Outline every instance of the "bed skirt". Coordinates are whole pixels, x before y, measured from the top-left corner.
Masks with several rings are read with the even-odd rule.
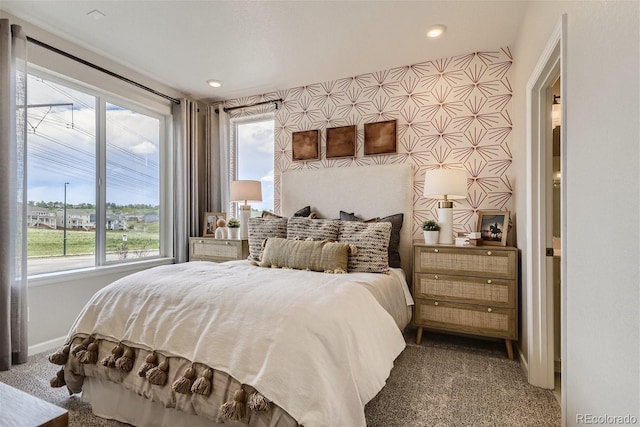
[[[240,383],[224,372],[214,370],[210,394],[204,395],[193,393],[178,393],[172,389],[172,384],[183,376],[186,369],[193,368],[200,373],[204,368],[181,357],[170,357],[170,366],[165,384],[161,386],[150,384],[146,378],[138,375],[137,370],[151,352],[143,348],[129,347],[136,351],[132,371],[106,367],[100,361],[109,356],[113,347],[119,343],[104,339],[99,339],[98,363],[92,364],[80,363],[75,356],[70,355],[64,366],[64,377],[68,390],[73,393],[82,392],[82,400],[90,403],[94,414],[100,417],[116,420],[138,426],[221,426],[224,421],[230,422],[221,415],[221,406],[227,402],[233,401],[235,393],[242,387],[248,397],[256,390],[251,387]],[[267,410],[253,410],[245,403],[244,415],[236,423],[253,427],[298,427],[296,420],[280,407],[271,402]],[[73,346],[82,343],[82,337],[76,337],[73,341]]]

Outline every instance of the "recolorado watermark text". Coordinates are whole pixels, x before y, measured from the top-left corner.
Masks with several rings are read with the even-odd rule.
[[[638,418],[635,416],[629,414],[625,415],[610,415],[606,414],[602,415],[588,414],[577,413],[576,416],[576,423],[579,425],[634,425],[638,423]]]

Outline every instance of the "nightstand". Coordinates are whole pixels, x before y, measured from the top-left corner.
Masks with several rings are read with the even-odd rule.
[[[518,340],[518,249],[513,247],[482,246],[478,247],[466,247],[450,245],[427,245],[415,241],[413,252],[414,275],[412,289],[413,296],[415,300],[413,322],[418,328],[416,339],[417,345],[421,342],[423,328],[440,331],[499,338],[504,339],[508,357],[513,360],[512,340]]]
[[[217,239],[205,237],[191,237],[189,240],[189,257],[190,261],[206,261],[221,262],[235,260],[247,259],[249,253],[248,240],[230,239]]]

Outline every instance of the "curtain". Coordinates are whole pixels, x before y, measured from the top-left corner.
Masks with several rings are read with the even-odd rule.
[[[206,184],[200,175],[202,159],[204,158],[204,138],[200,136],[198,115],[199,111],[196,102],[188,99],[181,99],[181,104],[173,106],[174,134],[174,169],[175,173],[174,188],[174,254],[177,263],[188,261],[188,238],[199,236],[201,232],[200,224],[202,197],[203,191],[201,186]]]
[[[0,153],[0,234],[1,238],[0,243],[0,370],[7,370],[14,364],[26,362],[28,354],[27,325],[26,187],[26,122],[27,105],[26,90],[27,73],[26,64],[26,38],[20,26],[10,24],[9,19],[0,19]]]
[[[223,110],[223,104],[218,105],[217,118],[212,116],[212,121],[217,122],[218,132],[214,145],[213,143],[214,155],[217,155],[217,161],[214,178],[218,181],[212,185],[218,192],[217,197],[214,201],[220,208],[220,212],[227,212],[227,218],[231,217],[230,190],[230,183],[231,179],[230,172],[230,157],[231,153],[230,136],[230,121],[229,114]]]

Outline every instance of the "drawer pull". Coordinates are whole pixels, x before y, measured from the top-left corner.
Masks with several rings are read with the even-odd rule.
[[[487,255],[490,256],[492,255],[492,252],[491,251],[487,251]]]
[[[490,278],[488,281],[487,279],[487,284],[492,284],[492,280]]]
[[[436,301],[435,303],[434,301],[434,305],[437,306],[440,304]]]
[[[226,241],[225,243],[226,245],[230,245],[230,242]]]
[[[198,243],[202,243],[200,244],[204,243],[204,240],[199,240]]]
[[[434,252],[437,253],[440,251],[438,249],[434,249]]]
[[[492,308],[488,308],[487,310],[490,314],[492,312]]]
[[[435,280],[438,280],[439,278],[438,274],[437,276],[436,274],[434,277]]]

